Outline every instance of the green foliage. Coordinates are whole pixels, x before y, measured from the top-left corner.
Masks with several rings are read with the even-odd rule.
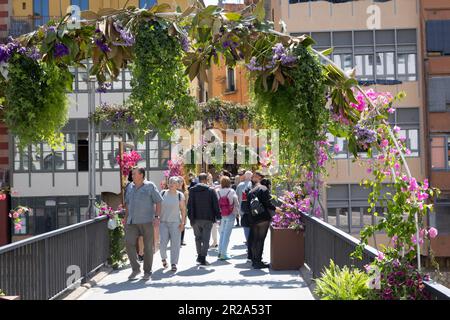
[[[229,128],[236,129],[241,127],[244,121],[246,121],[250,124],[255,124],[258,120],[257,110],[254,105],[243,105],[229,101],[225,101],[218,98],[213,98],[204,103],[199,104],[199,111],[201,119],[207,126],[212,125],[215,121],[224,123]]]
[[[133,78],[131,83],[132,89],[130,99],[134,114],[139,114],[140,118],[136,120],[136,125],[140,131],[145,133],[152,129],[156,129],[166,139],[171,133],[173,124],[184,125],[190,125],[193,121],[197,108],[194,98],[189,95],[189,80],[184,74],[184,67],[181,60],[182,56],[182,51],[179,41],[168,34],[168,23],[151,20],[147,21],[142,20],[137,27],[135,50],[136,58],[131,66]]]
[[[296,166],[308,165],[313,167],[316,162],[316,142],[324,140],[324,126],[328,120],[328,112],[325,108],[325,76],[319,60],[311,51],[310,47],[305,47],[300,44],[293,48],[292,54],[297,57],[298,63],[295,67],[286,70],[286,75],[291,81],[283,85],[279,85],[276,91],[270,91],[265,88],[262,77],[257,78],[254,88],[256,102],[265,112],[265,118],[271,126],[280,129],[280,156],[286,155],[290,158],[279,159],[282,164],[294,160]],[[295,154],[281,151],[285,148],[296,150]],[[275,75],[267,79],[269,87],[275,79]]]
[[[61,69],[57,66],[51,63],[37,62],[23,55],[15,54],[11,59],[9,63],[9,72],[7,84],[5,91],[5,100],[6,107],[4,113],[5,121],[12,134],[16,135],[19,139],[20,147],[39,142],[44,141],[48,142],[50,146],[55,147],[61,145],[63,140],[60,131],[67,121],[68,113],[68,101],[66,95],[67,89],[71,87],[72,81],[72,75],[65,69]]]
[[[370,291],[368,284],[369,276],[365,273],[357,269],[349,269],[346,265],[342,268],[334,264],[333,260],[330,260],[330,267],[325,269],[320,278],[316,280],[316,287],[314,292],[319,296],[321,300],[363,300],[368,298]]]
[[[116,215],[112,218],[117,220],[117,227],[113,230],[109,230],[110,242],[110,256],[107,262],[113,267],[111,268],[116,269],[122,266],[126,260],[125,253],[125,249],[124,238],[125,234],[124,231],[124,227],[118,215]]]
[[[0,296],[4,296],[7,295],[3,292],[4,291],[0,289]]]

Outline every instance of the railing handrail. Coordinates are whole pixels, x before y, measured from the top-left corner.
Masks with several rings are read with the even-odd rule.
[[[314,222],[319,224],[328,229],[334,233],[340,238],[344,240],[344,241],[348,243],[356,246],[359,245],[360,241],[358,239],[336,227],[316,217],[312,216],[302,213],[303,217],[307,219],[313,220]],[[364,250],[369,256],[373,258],[377,257],[378,253],[378,250],[368,245],[366,245],[364,249]]]
[[[360,244],[360,240],[343,231],[328,223],[316,217],[303,213],[302,214],[303,217],[320,225],[324,228],[335,234],[339,238],[352,245],[356,248]],[[426,287],[428,292],[434,297],[445,300],[450,300],[450,289],[442,285],[431,279],[428,281],[423,281]],[[366,245],[364,249],[365,252],[369,257],[374,258],[378,256],[378,250],[368,245]]]
[[[22,246],[26,245],[48,238],[53,237],[66,232],[72,230],[89,225],[102,220],[107,219],[107,216],[101,216],[91,219],[87,220],[74,224],[55,230],[38,235],[22,240],[4,246],[0,246],[0,254],[10,251]]]

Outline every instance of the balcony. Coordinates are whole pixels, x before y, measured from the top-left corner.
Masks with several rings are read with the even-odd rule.
[[[35,30],[40,26],[44,25],[50,21],[61,18],[58,16],[51,17],[49,16],[12,16],[10,22],[10,27],[8,35],[14,37],[14,38],[27,33],[31,32]]]

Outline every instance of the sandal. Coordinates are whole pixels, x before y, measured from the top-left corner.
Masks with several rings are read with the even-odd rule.
[[[175,264],[172,264],[172,266],[171,271],[176,272],[177,270],[177,268]]]
[[[164,260],[166,259],[162,260],[163,267],[166,269],[168,266],[168,264],[166,260]]]

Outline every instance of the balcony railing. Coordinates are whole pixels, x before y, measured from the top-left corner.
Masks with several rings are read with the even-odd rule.
[[[80,276],[82,281],[92,272],[105,264],[109,255],[109,237],[107,225],[107,217],[103,216],[76,224],[24,240],[0,247],[0,287],[7,295],[18,296],[22,299],[31,300],[45,300],[54,298],[78,280],[69,278],[75,276]]]
[[[330,258],[334,261],[336,265],[343,266],[353,266],[362,269],[364,265],[370,263],[378,254],[378,250],[367,245],[364,251],[362,260],[353,259],[349,256],[359,244],[359,240],[339,229],[315,217],[303,215],[305,223],[305,262],[311,269],[314,278],[318,278],[325,267],[329,266]],[[450,300],[450,290],[444,286],[429,280],[425,284],[428,291],[431,295],[433,299],[446,300]]]
[[[50,21],[59,19],[61,17],[57,16],[52,17],[50,16],[12,16],[10,22],[10,26],[9,35],[13,37],[17,37],[24,34],[31,32],[35,30],[40,26],[44,25]]]

